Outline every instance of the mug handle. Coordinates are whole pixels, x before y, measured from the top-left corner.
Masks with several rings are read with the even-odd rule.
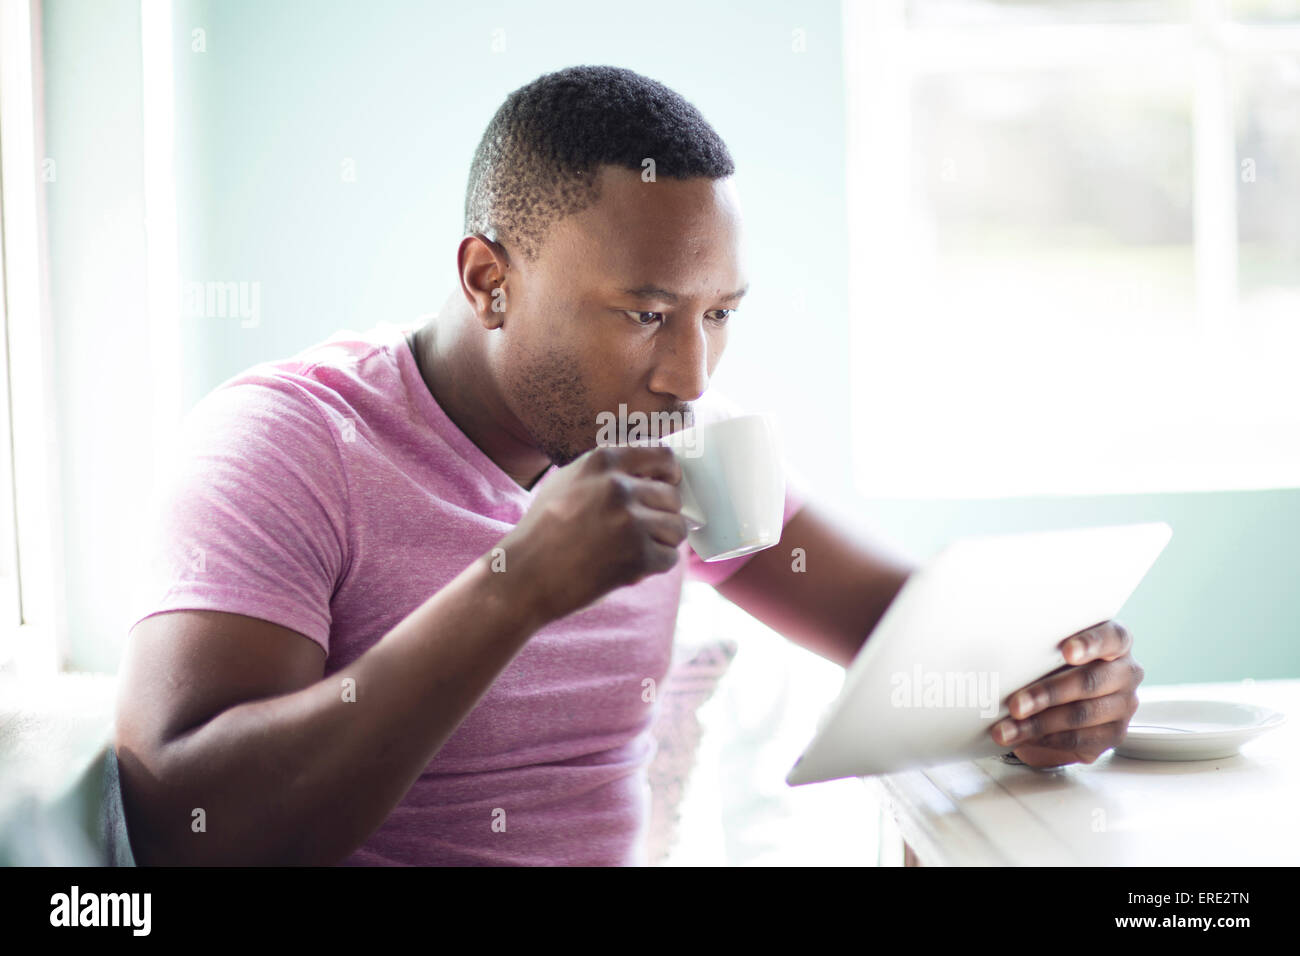
[[[690,488],[686,475],[683,473],[681,481],[678,486],[682,501],[681,514],[687,521],[689,530],[693,532],[702,529],[706,523],[705,517]]]

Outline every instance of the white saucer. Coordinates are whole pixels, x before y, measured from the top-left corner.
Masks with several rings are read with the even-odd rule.
[[[1142,703],[1130,722],[1126,739],[1114,749],[1115,753],[1130,758],[1154,760],[1200,760],[1226,757],[1237,753],[1241,745],[1259,735],[1285,723],[1286,715],[1257,705],[1220,701],[1198,700],[1168,700]]]

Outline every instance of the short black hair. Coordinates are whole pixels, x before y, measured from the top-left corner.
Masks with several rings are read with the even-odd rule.
[[[550,227],[561,218],[578,212],[600,199],[595,179],[602,163],[640,171],[646,158],[653,159],[655,177],[720,179],[734,174],[734,163],[723,141],[693,105],[663,84],[624,68],[608,66],[574,66],[543,75],[511,93],[492,117],[471,162],[465,205],[465,235],[486,232],[518,249],[527,260],[535,259]]]

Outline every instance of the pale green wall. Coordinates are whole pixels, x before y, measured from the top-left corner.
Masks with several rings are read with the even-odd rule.
[[[1151,683],[1300,677],[1300,652],[1296,622],[1300,606],[1293,584],[1300,559],[1300,498],[1294,490],[1047,498],[941,502],[868,501],[863,504],[892,536],[925,555],[956,535],[1162,520],[1174,529],[1169,545],[1118,617],[1134,633],[1135,652]]]
[[[1288,585],[1296,559],[1297,497],[1294,491],[963,502],[864,501],[852,491],[847,440],[849,389],[844,139],[839,2],[671,2],[615,8],[606,3],[253,2],[184,0],[175,5],[177,152],[182,280],[261,282],[261,325],[243,330],[237,318],[186,319],[183,332],[186,405],[252,363],[289,354],[341,327],[404,319],[438,307],[451,286],[469,157],[488,119],[506,93],[546,71],[583,62],[628,66],[667,83],[696,103],[728,142],[739,165],[753,291],[732,325],[731,346],[713,383],[749,406],[780,405],[791,457],[830,504],[868,533],[881,533],[903,550],[922,557],[960,534],[1163,519],[1174,527],[1174,539],[1121,616],[1138,638],[1138,655],[1153,682],[1300,676],[1295,620],[1300,604]],[[110,88],[119,97],[139,96],[139,78],[128,66],[53,77],[52,135],[69,151],[130,149],[111,136],[98,145],[87,129],[110,130],[115,119],[90,109]],[[51,0],[55,65],[104,56],[107,43],[129,52],[135,4],[112,4],[120,19],[107,29],[88,4]],[[110,668],[122,636],[104,630],[94,576],[108,545],[100,539],[71,571],[82,658]],[[71,230],[98,215],[93,194],[71,209],[62,193],[53,211],[56,281],[63,290],[94,260]],[[76,336],[101,321],[87,307],[58,314]],[[74,444],[95,423],[69,398]],[[342,182],[339,165],[347,156],[356,160],[357,182]],[[794,28],[806,30],[807,53],[790,51]],[[505,28],[506,52],[489,51],[495,27]],[[206,53],[191,52],[194,29],[203,29]],[[803,287],[808,308],[797,318],[793,307]],[[113,465],[111,449],[99,450],[101,467]]]

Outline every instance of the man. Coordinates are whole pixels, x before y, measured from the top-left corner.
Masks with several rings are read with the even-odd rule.
[[[435,318],[409,334],[342,335],[289,361],[259,365],[208,395],[190,415],[162,530],[169,571],[164,590],[132,629],[119,703],[116,745],[132,846],[140,863],[640,864],[652,711],[642,688],[666,675],[683,573],[690,573],[803,647],[847,666],[912,570],[851,536],[792,485],[781,546],[706,566],[685,546],[677,463],[664,447],[596,447],[600,412],[691,413],[704,398],[747,284],[741,260],[740,215],[728,149],[694,108],[666,87],[624,69],[583,66],[546,75],[511,94],[490,123],[472,162],[455,290]],[[1141,677],[1123,627],[1111,622],[1081,634],[1070,666],[1033,686],[1034,707],[1014,705],[1019,736],[1000,739],[1032,766],[1091,761],[1123,738]],[[809,572],[792,572],[791,548],[804,548]]]

